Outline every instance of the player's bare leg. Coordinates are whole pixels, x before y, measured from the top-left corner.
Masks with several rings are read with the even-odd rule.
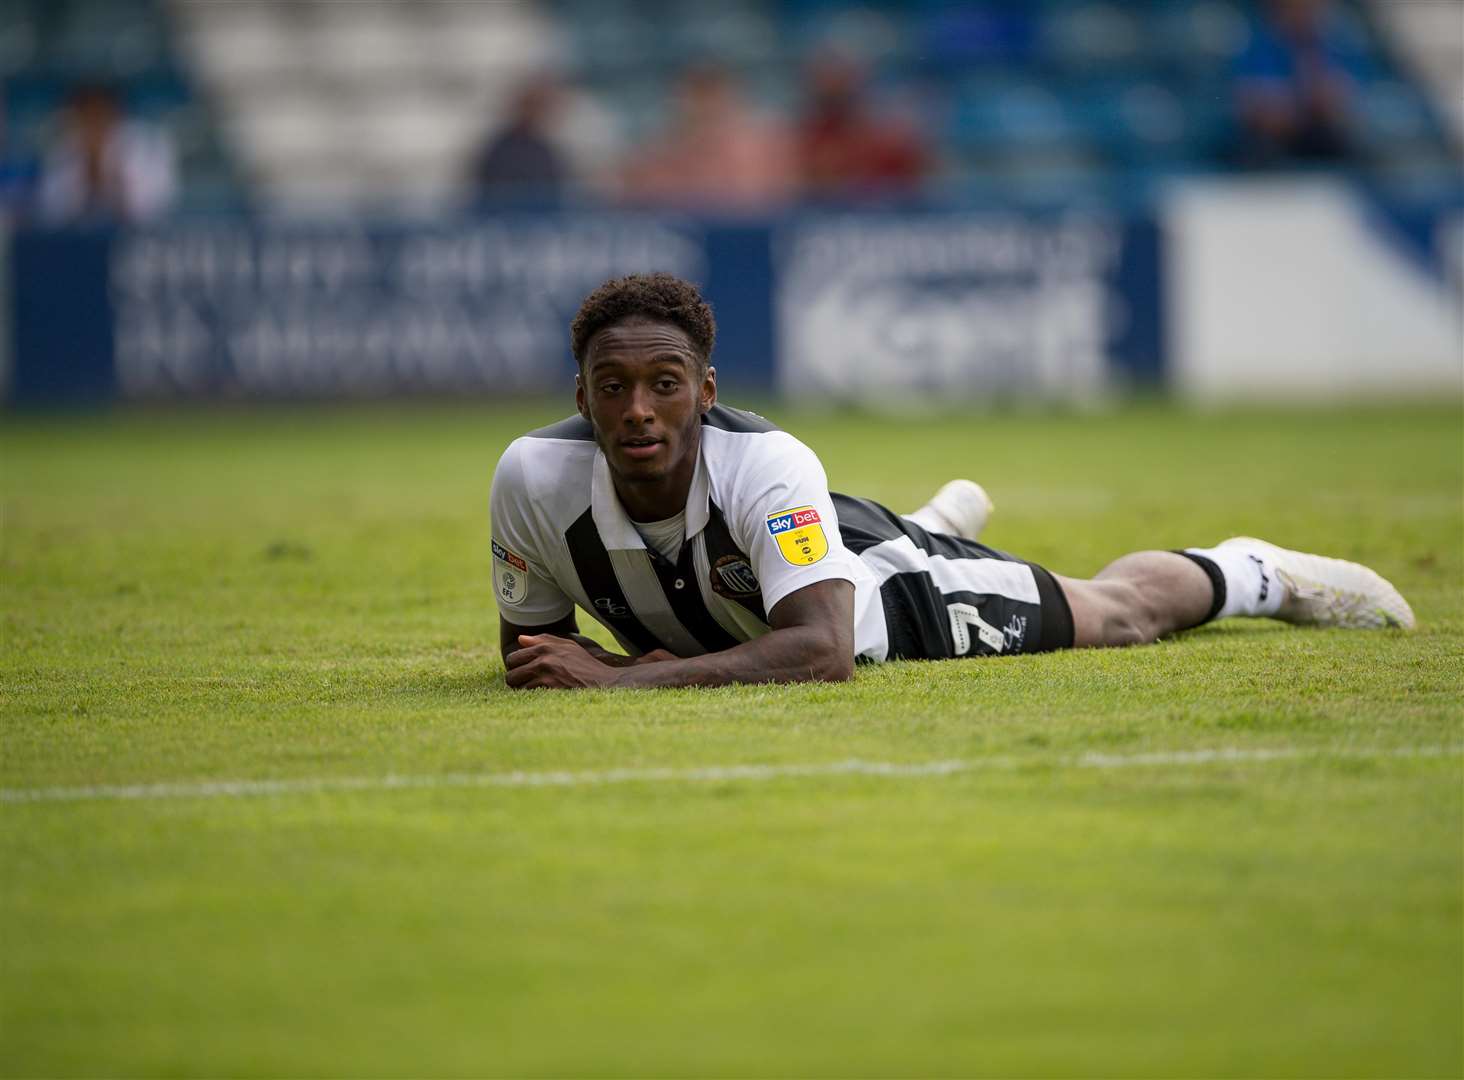
[[[1415,622],[1412,610],[1396,588],[1372,570],[1357,563],[1285,549],[1254,538],[1237,537],[1209,549],[1192,548],[1182,552],[1146,551],[1123,556],[1088,581],[1057,578],[1073,611],[1075,647],[1138,645],[1214,619],[1232,616],[1269,617],[1297,624],[1359,629],[1395,627],[1411,628]]]
[[[1075,647],[1123,646],[1150,643],[1166,635],[1205,622],[1211,608],[1214,591],[1210,577],[1192,560],[1169,551],[1149,551],[1127,554],[1103,569],[1093,580],[1082,580],[1056,576],[1072,611]]]

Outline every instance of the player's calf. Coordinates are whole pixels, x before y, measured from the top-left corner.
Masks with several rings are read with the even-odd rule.
[[[1115,647],[1150,643],[1166,635],[1204,622],[1212,602],[1212,585],[1207,575],[1192,560],[1171,552],[1149,551],[1127,554],[1105,568],[1093,580],[1059,579],[1073,613],[1075,647]]]

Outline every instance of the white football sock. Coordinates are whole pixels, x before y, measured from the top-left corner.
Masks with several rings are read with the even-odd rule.
[[[1207,559],[1219,569],[1224,578],[1226,589],[1225,603],[1213,617],[1218,619],[1233,616],[1274,617],[1284,598],[1284,588],[1277,576],[1273,564],[1266,550],[1230,542],[1219,548],[1186,548],[1185,552]]]

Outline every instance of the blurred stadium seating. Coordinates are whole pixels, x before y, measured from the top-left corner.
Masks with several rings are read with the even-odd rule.
[[[1347,71],[1346,136],[1321,160],[1247,158],[1238,85],[1286,0],[524,0],[507,4],[458,0],[0,0],[0,221],[10,225],[0,376],[11,402],[143,397],[532,392],[558,385],[564,325],[585,293],[608,274],[664,267],[698,280],[726,319],[718,354],[754,388],[830,398],[891,395],[880,379],[896,372],[921,395],[1093,397],[1128,385],[1203,386],[1242,391],[1239,359],[1270,372],[1282,342],[1298,371],[1326,372],[1335,391],[1454,385],[1464,266],[1464,36],[1454,0],[1315,0]],[[101,185],[72,219],[37,212],[47,154],[67,131],[61,108],[79,85],[115,87],[128,115],[168,135],[180,179],[170,215],[130,214],[149,229],[53,231],[55,223],[105,224],[116,196]],[[1396,298],[1366,329],[1300,313],[1384,295]],[[1239,338],[1225,299],[1270,312],[1256,342]],[[1257,170],[1289,190],[1230,179]],[[1226,239],[1263,220],[1245,247]]]
[[[1224,170],[1233,130],[1228,65],[1250,35],[1256,6],[1236,0],[984,0],[975,3],[807,0],[552,0],[507,4],[382,0],[363,3],[178,0],[0,0],[0,59],[8,156],[23,159],[41,154],[67,86],[102,78],[122,88],[130,111],[166,127],[180,149],[185,209],[249,203],[263,207],[443,207],[464,199],[469,160],[525,78],[545,71],[561,77],[574,93],[559,135],[580,179],[579,198],[595,196],[594,176],[664,123],[675,79],[689,62],[714,60],[739,78],[757,104],[791,122],[803,104],[803,66],[819,50],[835,43],[869,63],[873,101],[913,115],[936,152],[937,165],[922,191],[930,199],[1133,197],[1153,178]],[[1344,4],[1337,10],[1365,63],[1357,112],[1361,152],[1353,168],[1376,178],[1441,183],[1457,177],[1464,59],[1455,4]]]

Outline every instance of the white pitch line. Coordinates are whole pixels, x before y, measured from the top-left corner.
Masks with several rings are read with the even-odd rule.
[[[1080,756],[1072,763],[1080,767],[1099,768],[1115,768],[1162,765],[1196,765],[1233,762],[1262,762],[1293,759],[1310,756],[1323,757],[1329,756],[1353,759],[1427,757],[1450,756],[1464,754],[1464,746],[1433,746],[1389,748],[1347,747],[1312,749],[1283,747],[1250,749],[1226,748],[1186,751],[1139,753],[1128,755],[1114,755],[1092,752]]]
[[[907,763],[866,761],[857,759],[825,763],[704,766],[685,768],[623,768],[606,770],[398,775],[262,780],[185,781],[150,784],[0,789],[0,803],[23,803],[200,798],[228,798],[311,793],[413,789],[579,787],[632,783],[687,783],[741,781],[758,782],[785,778],[857,775],[898,778],[942,776],[986,769],[1012,769],[1029,766],[1107,769],[1267,762],[1311,758],[1365,759],[1464,756],[1464,745],[1391,748],[1223,748],[1203,750],[1122,754],[1087,753],[1071,757],[1052,758],[1003,756]]]

